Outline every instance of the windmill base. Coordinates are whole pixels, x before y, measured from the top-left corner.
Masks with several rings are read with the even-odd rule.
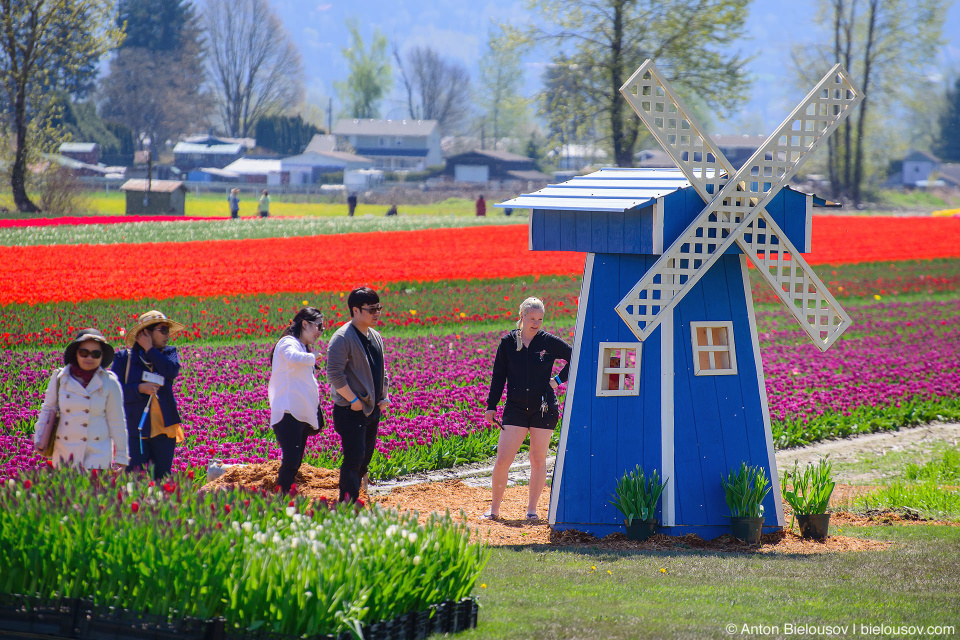
[[[695,534],[705,540],[710,540],[726,534],[730,534],[730,525],[678,525],[667,527],[660,527],[655,533],[678,537],[689,534]],[[574,530],[586,533],[601,538],[614,533],[624,533],[624,526],[605,523],[557,523],[551,526],[554,531]],[[764,534],[781,531],[783,527],[765,524],[762,530]]]

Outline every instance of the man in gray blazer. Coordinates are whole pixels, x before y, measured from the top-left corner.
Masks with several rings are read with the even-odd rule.
[[[343,458],[339,479],[340,501],[351,502],[359,497],[361,483],[366,475],[375,447],[381,413],[389,406],[388,378],[385,373],[383,341],[379,333],[372,327],[379,319],[382,308],[378,294],[367,286],[352,290],[347,301],[352,319],[336,331],[330,339],[327,349],[327,377],[334,403],[333,414],[334,429],[342,438]]]

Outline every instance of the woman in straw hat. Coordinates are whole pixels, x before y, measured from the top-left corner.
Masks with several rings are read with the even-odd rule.
[[[122,385],[127,425],[131,470],[139,470],[152,463],[154,479],[159,479],[171,472],[175,445],[185,439],[172,386],[179,374],[180,366],[177,349],[167,344],[171,336],[185,328],[182,324],[169,319],[161,312],[154,310],[141,314],[134,326],[126,333],[125,340],[128,348],[117,353],[112,369]]]
[[[60,412],[51,464],[58,467],[65,463],[82,466],[87,469],[106,469],[113,463],[124,465],[128,463],[128,450],[122,391],[116,376],[106,369],[114,358],[114,350],[100,331],[88,328],[80,331],[63,353],[64,367],[55,371],[49,381],[37,425],[46,423],[49,412]]]

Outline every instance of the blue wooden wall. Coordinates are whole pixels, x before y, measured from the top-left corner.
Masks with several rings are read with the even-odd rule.
[[[531,248],[535,250],[558,250],[588,252],[603,254],[653,254],[655,238],[654,209],[652,205],[641,209],[623,212],[612,212],[533,209],[530,225]],[[806,242],[807,195],[783,188],[765,209],[794,245],[802,252],[809,251]],[[663,249],[668,248],[706,205],[693,188],[688,186],[663,196]],[[740,251],[734,244],[727,252],[739,255]]]
[[[674,401],[675,465],[677,484],[676,533],[694,532],[707,539],[729,532],[729,513],[720,479],[732,469],[739,468],[741,461],[764,468],[769,482],[776,481],[776,474],[771,474],[761,402],[760,386],[764,382],[758,377],[739,256],[724,255],[674,309]],[[732,321],[738,371],[736,375],[694,375],[691,323],[695,321]],[[778,526],[775,492],[771,490],[764,502],[766,526]]]
[[[642,209],[624,212],[611,212],[534,209],[530,222],[531,245],[534,250],[558,250],[618,254],[653,254],[654,211],[652,205]]]
[[[729,532],[728,512],[720,477],[742,461],[765,468],[769,480],[777,478],[770,471],[758,376],[739,255],[723,256],[674,309],[674,452],[676,504],[676,526],[663,529],[668,534],[696,533],[707,539]],[[643,342],[639,397],[596,397],[596,384],[600,341],[637,341],[613,308],[655,261],[657,256],[596,255],[583,318],[574,396],[570,402],[562,477],[554,480],[554,491],[558,491],[555,528],[571,528],[602,535],[622,530],[622,515],[607,502],[619,477],[639,463],[648,472],[661,468],[661,326]],[[738,375],[694,376],[690,321],[733,321]],[[765,499],[766,526],[778,526],[774,491]]]
[[[639,464],[648,472],[661,467],[660,404],[660,332],[659,328],[643,343],[641,357],[640,394],[636,396],[596,398],[599,341],[639,342],[614,311],[615,304],[636,284],[637,274],[643,274],[655,261],[656,256],[616,255],[596,255],[592,275],[583,319],[573,405],[570,411],[562,480],[559,484],[556,524],[557,529],[572,528],[604,535],[622,530],[622,516],[608,501],[619,477]],[[553,486],[556,491],[558,483],[555,477]]]

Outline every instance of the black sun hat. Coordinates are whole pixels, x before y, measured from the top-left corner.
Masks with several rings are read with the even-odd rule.
[[[109,367],[113,360],[115,351],[101,332],[92,328],[86,328],[80,330],[74,339],[67,347],[64,353],[64,364],[76,364],[76,353],[81,343],[90,340],[96,341],[102,345],[103,354],[100,366],[105,369]]]

